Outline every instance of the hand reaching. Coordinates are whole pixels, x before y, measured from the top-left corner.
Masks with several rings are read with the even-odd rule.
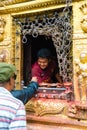
[[[37,77],[32,77],[31,81],[37,82]]]
[[[47,83],[43,82],[39,84],[41,87],[49,87],[47,88],[51,87],[49,88],[54,87],[60,87],[64,86],[60,83]]]

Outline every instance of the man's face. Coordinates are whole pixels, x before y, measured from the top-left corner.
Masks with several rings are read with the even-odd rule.
[[[38,63],[41,69],[46,69],[49,63],[49,60],[46,58],[38,58]]]
[[[10,91],[14,89],[15,87],[15,81],[16,77],[15,76],[17,75],[13,75],[10,79]]]

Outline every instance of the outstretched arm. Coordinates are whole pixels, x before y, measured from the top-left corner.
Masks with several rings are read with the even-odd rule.
[[[11,91],[12,95],[20,100],[25,104],[34,96],[37,91],[38,87],[38,83],[34,81],[32,81],[28,84],[27,88],[25,88],[21,90],[13,90]]]
[[[57,72],[56,75],[55,75],[58,82],[62,84],[62,80],[59,74]]]

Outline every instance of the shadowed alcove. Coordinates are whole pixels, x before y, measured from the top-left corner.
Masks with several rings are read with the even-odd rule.
[[[25,36],[27,37],[27,43],[25,44],[23,44],[23,54],[24,58],[23,65],[23,77],[25,85],[27,85],[29,81],[31,78],[31,67],[33,63],[37,60],[37,54],[39,50],[43,48],[47,48],[51,51],[51,55],[52,57],[55,61],[58,67],[57,61],[57,57],[56,50],[53,44],[52,38],[51,37],[47,37],[43,35],[39,35],[38,37],[34,38],[30,35]],[[55,83],[55,78],[54,81]]]

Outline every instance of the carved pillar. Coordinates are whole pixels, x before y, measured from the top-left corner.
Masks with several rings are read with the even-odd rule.
[[[76,60],[80,61],[80,53],[81,55],[82,51],[86,51],[87,49],[87,32],[86,34],[87,28],[87,24],[86,20],[87,8],[85,0],[84,2],[82,1],[78,1],[80,2],[76,2],[73,7],[73,19],[74,17],[73,22],[73,28],[74,28],[73,32],[74,30],[73,35],[73,58],[74,74],[74,89],[75,99],[76,101],[81,100],[81,92],[79,92],[80,87],[78,82],[78,78],[76,74],[76,63],[75,65],[76,61],[75,63]],[[81,86],[83,86],[84,82],[84,80],[82,84],[81,82]],[[75,12],[77,11],[78,13]]]

